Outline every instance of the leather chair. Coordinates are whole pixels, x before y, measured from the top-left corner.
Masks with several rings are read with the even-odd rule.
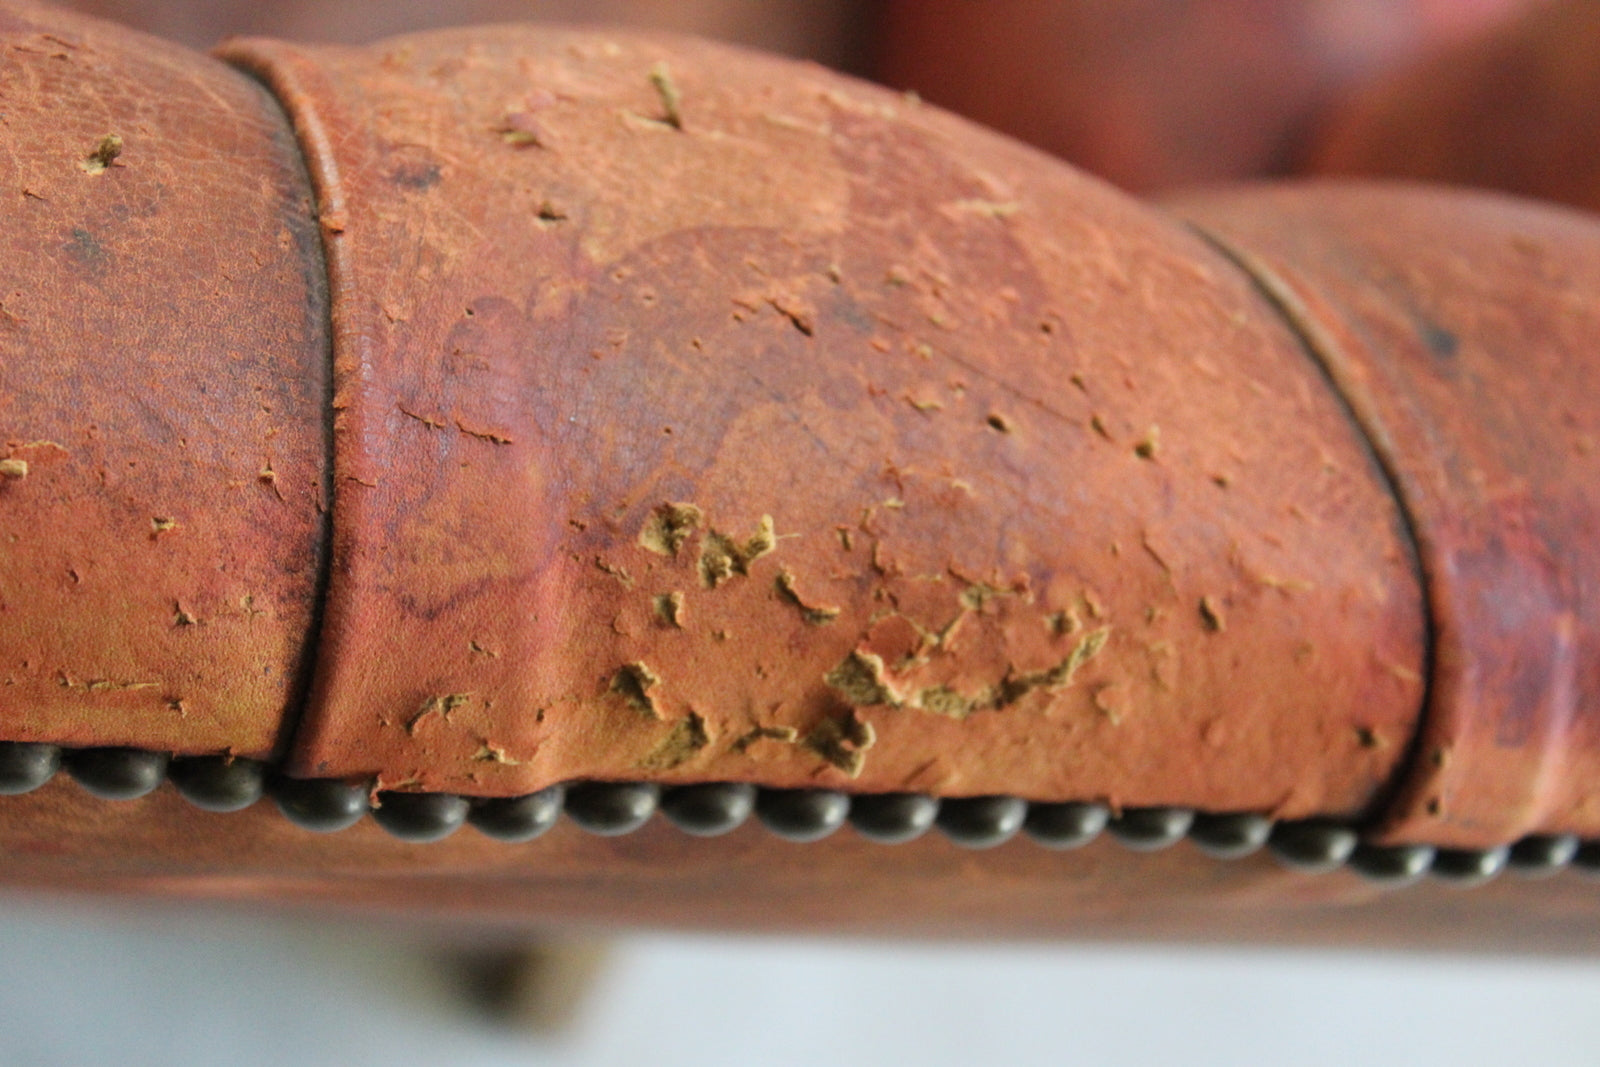
[[[683,38],[514,27],[429,33],[353,48],[236,39],[207,57],[57,10],[0,7],[7,214],[0,230],[0,546],[0,738],[0,851],[12,885],[331,904],[469,919],[915,932],[1591,947],[1592,884],[1494,876],[1600,867],[1596,514],[1600,224],[1568,208],[1434,188],[1329,183],[1195,195],[1157,208],[918,101],[817,69]]]

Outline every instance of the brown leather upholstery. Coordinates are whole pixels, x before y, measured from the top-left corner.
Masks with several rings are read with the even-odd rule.
[[[1421,698],[1424,621],[1406,534],[1380,472],[1314,363],[1248,277],[1176,223],[964,123],[838,76],[690,42],[509,29],[411,37],[360,51],[236,42],[224,54],[269,79],[309,147],[333,269],[337,401],[334,571],[315,689],[290,766],[296,774],[377,779],[384,786],[515,796],[570,778],[708,780],[1180,805],[1291,816],[1361,814],[1403,758]]]
[[[0,691],[0,740],[259,757],[299,779],[347,779],[378,792],[519,796],[568,779],[720,782],[967,797],[989,794],[1371,823],[1377,840],[1478,848],[1537,832],[1600,835],[1589,766],[1600,749],[1590,675],[1594,434],[1589,373],[1600,229],[1585,216],[1490,198],[1357,188],[1232,194],[1164,213],[932,108],[819,70],[680,39],[513,29],[421,35],[354,50],[236,41],[212,61],[39,8],[0,10],[6,172],[21,209],[5,219],[0,342],[6,445],[0,495],[7,684]],[[875,921],[911,885],[909,929],[958,920],[962,906],[1024,909],[968,928],[1060,929],[1061,858],[1007,854],[979,872],[930,841],[876,859],[860,840],[818,843],[809,870],[789,870],[787,845],[736,835],[712,846],[652,831],[605,845],[557,830],[536,873],[504,845],[464,836],[425,854],[364,828],[316,839],[258,809],[220,822],[163,796],[113,808],[58,783],[0,806],[0,837],[14,881],[233,895],[282,894],[517,910],[553,892],[566,913],[675,916],[713,885],[790,905],[824,925],[829,909],[798,901],[876,871],[848,921]],[[1113,863],[1078,859],[1084,894],[1124,895],[1151,871],[1203,916],[1233,897],[1349,903],[1372,893],[1343,877],[1318,890],[1250,863],[1224,875],[1190,859]],[[727,904],[728,921],[757,921],[759,905]]]
[[[1588,592],[1600,581],[1600,560],[1592,534],[1600,523],[1600,410],[1588,399],[1600,394],[1600,367],[1590,340],[1600,333],[1600,226],[1592,216],[1508,198],[1440,190],[1331,184],[1189,200],[1177,209],[1234,248],[1296,321],[1378,449],[1417,534],[1428,593],[1433,641],[1429,699],[1414,765],[1384,822],[1388,838],[1477,846],[1534,831],[1600,832],[1600,654],[1600,606]]]
[[[262,88],[214,59],[62,12],[8,5],[0,9],[0,62],[5,90],[0,177],[7,203],[0,232],[0,413],[9,476],[0,478],[0,544],[4,544],[0,734],[9,739],[268,757],[276,751],[303,696],[326,530],[326,283],[304,166],[276,104]]]

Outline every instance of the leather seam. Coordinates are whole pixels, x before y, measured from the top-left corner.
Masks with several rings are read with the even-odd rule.
[[[1342,360],[1338,343],[1321,327],[1288,282],[1257,257],[1193,221],[1183,220],[1183,225],[1240,271],[1298,341],[1299,346],[1317,369],[1380,474],[1400,520],[1399,525],[1419,588],[1424,632],[1423,685],[1416,724],[1392,776],[1376,793],[1366,819],[1356,820],[1368,828],[1383,824],[1419,767],[1433,703],[1438,636],[1432,586],[1417,516],[1403,489],[1403,483],[1379,437],[1341,383],[1337,367]]]
[[[317,240],[305,242],[316,262],[306,265],[306,276],[318,282],[313,295],[322,335],[322,361],[321,422],[324,460],[321,483],[321,525],[311,616],[296,685],[297,697],[280,723],[268,767],[278,768],[286,762],[305,722],[322,656],[322,635],[329,604],[334,554],[337,486],[335,445],[336,343],[333,300],[334,284],[331,266],[335,252],[322,222],[325,196],[319,174],[303,133],[288,105],[267,73],[242,64],[230,54],[217,56],[224,65],[258,87],[280,121],[283,141],[294,146],[292,157],[306,193],[309,215],[307,229],[316,231]]]

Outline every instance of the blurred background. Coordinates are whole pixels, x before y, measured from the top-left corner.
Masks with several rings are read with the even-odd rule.
[[[611,939],[567,935],[461,938],[393,923],[234,910],[13,896],[0,902],[0,1064],[341,1063],[761,1064],[1288,1063],[1595,1063],[1600,1030],[1600,963],[1567,959],[1100,945],[927,945],[638,934]],[[636,26],[699,34],[808,58],[906,90],[1023,138],[1132,191],[1152,194],[1196,184],[1304,173],[1390,174],[1469,183],[1600,208],[1600,4],[1592,0],[477,0],[78,0],[70,6],[202,48],[231,33],[354,43],[445,24],[523,19]]]
[[[1077,945],[932,945],[635,935],[615,943],[599,972],[563,964],[588,995],[558,1011],[564,1023],[515,1004],[516,990],[500,985],[497,1015],[479,994],[496,987],[493,950],[442,946],[415,930],[187,907],[130,911],[11,898],[0,912],[0,1064],[253,1065],[282,1064],[395,1065],[795,1065],[1157,1064],[1442,1065],[1533,1063],[1546,1067],[1595,1063],[1600,1032],[1600,964],[1568,960]],[[552,946],[581,960],[596,947],[557,942]]]
[[[352,44],[447,25],[521,20],[626,27],[700,35],[807,59],[902,89],[1043,148],[1132,192],[1148,194],[1209,183],[1309,174],[1397,176],[1479,186],[1600,210],[1600,4],[1590,0],[57,0],[70,7],[201,48],[238,33]]]
[[[1500,33],[1547,0],[70,0],[69,6],[203,49],[233,33],[350,43],[447,25],[521,20],[621,26],[696,34],[804,58],[904,89],[1041,147],[1133,191],[1148,192],[1205,182],[1287,173],[1302,167],[1331,115],[1364,90],[1441,54],[1456,68],[1478,40],[1516,37]],[[1556,74],[1542,58],[1499,56],[1510,76],[1477,79],[1522,117],[1551,108],[1535,91]],[[1579,13],[1544,35],[1576,39],[1566,51],[1579,66],[1589,67]],[[1590,83],[1560,86],[1565,100],[1581,100]],[[1567,0],[1556,8],[1595,9],[1591,0]]]

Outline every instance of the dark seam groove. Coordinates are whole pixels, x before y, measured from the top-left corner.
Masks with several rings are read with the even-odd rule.
[[[308,257],[304,272],[311,289],[311,296],[323,343],[322,417],[321,422],[324,460],[321,483],[322,509],[311,615],[295,687],[296,697],[280,725],[268,766],[277,767],[285,760],[306,718],[322,654],[322,637],[332,579],[337,484],[335,447],[336,345],[333,308],[334,280],[332,274],[334,251],[329,245],[329,236],[321,224],[324,197],[300,130],[279,93],[265,73],[224,58],[221,62],[260,89],[280,123],[277,133],[282,142],[293,147],[292,160],[310,212],[306,227],[317,235],[315,240],[297,241]]]
[[[1391,780],[1377,791],[1367,825],[1382,821],[1417,769],[1432,706],[1437,640],[1431,578],[1425,561],[1418,520],[1403,490],[1401,480],[1388,455],[1378,445],[1381,435],[1368,425],[1340,383],[1336,367],[1341,355],[1339,346],[1313,317],[1287,282],[1256,257],[1197,224],[1184,219],[1185,226],[1246,276],[1259,295],[1274,309],[1319,372],[1381,476],[1400,519],[1400,528],[1420,590],[1425,642],[1423,683],[1418,720]]]

